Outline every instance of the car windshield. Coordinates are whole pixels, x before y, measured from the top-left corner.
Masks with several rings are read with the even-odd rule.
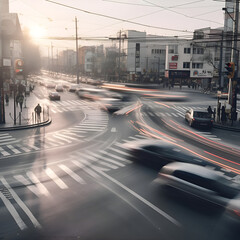
[[[207,112],[197,112],[195,111],[193,115],[194,117],[203,118],[211,118],[211,115]]]

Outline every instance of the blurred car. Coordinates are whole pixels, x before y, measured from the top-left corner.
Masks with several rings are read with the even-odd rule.
[[[163,186],[169,186],[182,192],[196,197],[201,199],[215,204],[225,208],[229,201],[237,196],[239,192],[239,185],[232,182],[217,172],[209,169],[205,167],[194,164],[174,162],[166,165],[162,168],[158,174],[158,182]]]
[[[92,101],[96,101],[100,100],[105,97],[106,97],[107,91],[103,89],[97,88],[81,88],[76,92],[79,97],[85,99],[87,99]]]
[[[58,92],[50,92],[49,95],[49,99],[52,100],[60,100],[60,96]]]
[[[134,141],[130,143],[126,143],[126,147],[130,153],[133,159],[138,162],[143,163],[152,167],[160,169],[163,166],[174,161],[191,163],[198,164],[204,166],[208,165],[211,166],[216,166],[209,162],[191,155],[185,150],[173,144],[166,142],[162,140],[154,140],[148,139],[146,140]]]
[[[191,109],[190,109],[186,111],[185,115],[185,119],[189,124],[192,127],[203,127],[212,128],[213,123],[213,119],[212,119],[210,114],[208,112],[204,111],[198,111]]]
[[[110,112],[114,112],[119,110],[123,107],[123,103],[122,103],[121,99],[115,98],[102,98],[104,99],[100,99],[100,107]]]
[[[70,92],[74,92],[78,89],[78,85],[76,84],[72,84],[71,86],[70,84],[68,91]]]
[[[50,82],[51,83],[47,83],[44,85],[48,88],[55,88],[56,85],[55,84]]]
[[[58,92],[63,92],[64,91],[63,86],[64,85],[58,85],[60,84],[56,85],[55,90]]]

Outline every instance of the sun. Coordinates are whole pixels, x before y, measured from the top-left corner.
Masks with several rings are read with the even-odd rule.
[[[32,26],[29,31],[31,37],[35,39],[39,39],[45,36],[46,31],[43,27],[39,26],[35,25],[37,26]]]

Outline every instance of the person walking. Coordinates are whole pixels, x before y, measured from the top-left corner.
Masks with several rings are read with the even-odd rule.
[[[225,108],[226,107],[222,106],[221,113],[221,121],[224,126],[226,122],[226,115]]]
[[[20,94],[18,100],[20,106],[20,110],[22,113],[22,107],[24,99],[24,98],[23,94]]]
[[[39,103],[38,103],[34,110],[36,114],[37,118],[37,123],[40,123],[41,121],[41,115],[40,117],[42,110],[42,109]]]
[[[10,105],[9,104],[9,97],[7,93],[6,94],[5,96],[6,106]]]

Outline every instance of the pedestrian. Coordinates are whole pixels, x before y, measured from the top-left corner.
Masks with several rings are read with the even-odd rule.
[[[217,108],[217,122],[220,122],[220,114],[221,104],[219,101]]]
[[[42,109],[39,103],[38,103],[34,110],[37,116],[37,122],[39,123],[41,120],[41,115],[40,117],[42,110]]]
[[[19,100],[19,96],[20,96],[18,93],[15,99],[16,105],[18,107]]]
[[[210,105],[207,109],[208,112],[212,117],[213,111],[211,107]]]
[[[222,106],[221,113],[221,121],[224,126],[226,122],[226,115],[225,108],[226,107]]]
[[[6,93],[5,97],[6,105],[7,107],[9,103],[9,97],[7,93]]]
[[[24,98],[23,94],[20,94],[18,98],[18,101],[20,106],[20,110],[22,113],[22,107],[24,99]]]

